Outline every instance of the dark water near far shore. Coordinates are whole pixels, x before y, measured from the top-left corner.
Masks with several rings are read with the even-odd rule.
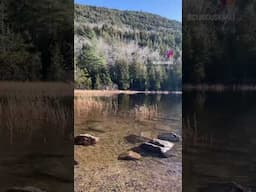
[[[183,171],[183,191],[188,192],[192,192],[201,191],[212,184],[234,183],[238,184],[251,191],[256,191],[256,142],[255,138],[256,134],[256,92],[221,92],[217,93],[211,92],[183,92]],[[214,191],[222,191],[220,188]]]

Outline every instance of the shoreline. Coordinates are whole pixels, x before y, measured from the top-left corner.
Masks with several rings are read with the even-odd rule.
[[[234,84],[230,85],[216,84],[208,85],[210,84],[194,84],[196,85],[190,84],[185,84],[183,87],[183,91],[211,91],[215,92],[232,91],[256,91],[256,85],[252,85]]]
[[[74,89],[75,97],[76,95],[77,94],[82,95],[80,94],[95,95],[108,95],[125,94],[129,95],[138,94],[182,94],[182,91],[142,91],[124,90],[88,90],[78,89]]]

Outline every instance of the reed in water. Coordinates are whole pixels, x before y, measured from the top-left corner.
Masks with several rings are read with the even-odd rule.
[[[33,83],[11,82],[0,83],[0,113],[1,137],[9,143],[12,144],[18,140],[22,140],[22,142],[28,142],[40,132],[42,132],[43,136],[40,140],[46,140],[47,132],[56,134],[60,138],[65,135],[66,132],[73,123],[73,106],[73,98],[69,91],[69,85],[57,83]]]
[[[119,111],[120,106],[118,106],[117,100],[112,100],[114,99],[110,96],[114,96],[112,94],[107,92],[107,91],[103,93],[97,94],[99,92],[91,91],[75,91],[75,100],[74,105],[75,113],[75,117],[82,117],[85,119],[92,115],[98,114],[99,115],[103,115],[107,116],[108,114],[122,116],[126,117],[128,115],[133,118],[137,120],[148,120],[153,119],[153,118],[158,116],[158,109],[157,105],[140,105],[142,106],[137,105],[129,110],[129,112],[125,112],[125,113],[120,110]],[[81,118],[76,118],[79,119]]]

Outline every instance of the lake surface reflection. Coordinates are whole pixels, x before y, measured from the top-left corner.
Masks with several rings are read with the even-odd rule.
[[[256,96],[255,92],[224,92],[219,93],[207,92],[184,92],[183,95],[183,180],[183,190],[191,192],[194,191],[224,191],[223,188],[217,188],[214,190],[210,190],[209,186],[228,183],[235,183],[241,185],[245,188],[252,191],[256,191],[256,153],[255,155],[256,142],[255,138],[256,134],[256,104],[255,100]]]

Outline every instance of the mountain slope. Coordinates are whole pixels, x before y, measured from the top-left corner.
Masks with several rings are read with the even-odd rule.
[[[146,27],[147,29],[148,30],[153,30],[157,31],[162,30],[167,30],[180,31],[181,29],[181,23],[177,21],[168,19],[154,14],[142,12],[134,11],[120,11],[120,10],[89,6],[76,5],[76,8],[75,13],[77,21],[83,23],[86,19],[86,22],[91,23],[102,23],[116,25],[121,25],[139,29],[144,31]]]
[[[181,23],[156,15],[148,13],[133,11],[123,11],[89,6],[75,5],[75,46],[76,82],[78,87],[91,88],[95,89],[118,86],[119,89],[153,90],[168,89],[178,89],[181,83],[181,46],[182,42],[181,35]],[[152,66],[154,62],[170,62],[166,55],[166,51],[171,49],[174,50],[174,66],[171,70],[160,66]]]

